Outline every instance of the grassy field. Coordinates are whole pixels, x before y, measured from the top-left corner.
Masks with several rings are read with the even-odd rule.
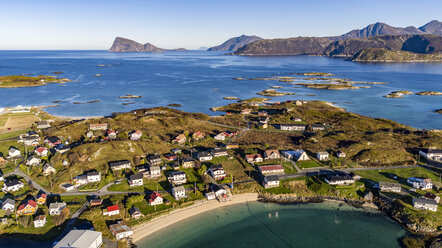
[[[8,76],[0,76],[0,88],[7,88],[28,87],[41,86],[46,84],[47,83],[64,83],[70,80],[63,79],[59,79],[53,76],[47,76],[43,75],[35,76],[13,75],[10,75]]]
[[[314,160],[309,160],[307,161],[302,161],[296,162],[297,166],[302,169],[310,168],[321,167],[323,166],[319,164]]]

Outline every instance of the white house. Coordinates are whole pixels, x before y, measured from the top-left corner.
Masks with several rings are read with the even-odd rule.
[[[211,153],[207,152],[199,152],[197,156],[197,157],[200,162],[209,161],[213,159],[213,157]]]
[[[120,221],[116,224],[110,225],[109,228],[110,232],[115,236],[116,240],[118,240],[129,237],[129,236],[133,235],[133,232],[131,228],[126,225],[123,221]]]
[[[180,187],[173,187],[172,189],[172,193],[173,197],[177,200],[181,200],[179,199],[187,197],[185,189],[183,186],[178,186]]]
[[[23,137],[21,140],[25,146],[38,146],[40,139],[38,136],[26,136],[28,137]]]
[[[13,180],[4,183],[2,189],[2,191],[6,193],[9,192],[14,192],[19,190],[19,189],[24,187],[24,183],[18,180]]]
[[[259,166],[258,168],[261,173],[261,174],[265,175],[269,175],[284,174],[284,167],[282,165],[276,164],[278,165],[267,165]]]
[[[329,153],[324,151],[320,152],[318,152],[317,155],[317,159],[321,161],[325,161],[329,159]]]
[[[150,177],[154,178],[162,176],[161,175],[161,168],[158,166],[151,166],[150,165],[149,170]]]
[[[264,159],[267,160],[271,160],[280,159],[280,154],[278,150],[266,150],[264,153]]]
[[[263,158],[262,158],[261,154],[247,154],[246,153],[245,158],[248,163],[259,163],[263,162]]]
[[[36,217],[33,222],[35,228],[44,227],[44,226],[46,223],[46,216],[44,215],[40,215]]]
[[[101,232],[86,230],[71,230],[65,237],[56,244],[53,248],[64,248],[68,247],[89,248],[97,248],[101,247],[103,243],[102,240],[102,234]]]
[[[158,205],[163,204],[163,198],[159,193],[155,192],[154,192],[150,195],[149,204],[152,205]]]
[[[195,160],[190,158],[185,159],[181,160],[181,166],[184,168],[191,168],[195,167]]]
[[[19,149],[18,151],[18,149],[14,147],[10,147],[8,151],[9,157],[14,158],[21,156],[21,153]]]
[[[420,155],[428,159],[440,161],[442,161],[442,149],[423,149],[419,151]]]
[[[187,182],[186,175],[186,173],[182,171],[177,171],[173,172],[169,175],[168,180],[171,184],[175,185],[179,185],[183,184]]]
[[[113,206],[109,206],[103,210],[103,215],[108,216],[119,215],[119,206],[117,205],[111,205]]]
[[[224,141],[226,137],[225,133],[223,132],[221,133],[220,133],[215,136],[214,137],[215,140]]]
[[[435,200],[422,198],[413,198],[413,207],[417,209],[428,210],[436,212],[438,207],[438,203]]]
[[[401,192],[401,185],[398,183],[380,182],[379,182],[378,186],[380,191],[383,192]]]
[[[346,157],[346,153],[342,151],[339,150],[339,152],[338,150],[336,154],[338,158],[345,158]]]
[[[433,185],[432,180],[429,178],[414,177],[411,177],[407,178],[407,183],[413,186],[413,188],[419,189],[426,190],[432,189]]]
[[[227,194],[227,190],[224,187],[224,186],[216,184],[211,184],[210,186],[210,190],[214,193],[216,197],[223,197]]]
[[[138,130],[136,131],[135,131],[131,133],[130,133],[129,137],[130,135],[130,140],[131,140],[135,141],[140,139],[143,133],[141,132],[143,131]]]
[[[226,177],[227,174],[226,173],[223,168],[221,164],[215,164],[217,165],[212,165],[208,170],[209,174],[216,180],[220,180]]]
[[[15,209],[15,201],[13,199],[7,198],[2,204],[2,209],[5,211],[12,211],[12,213]]]
[[[301,124],[281,124],[279,125],[278,125],[280,130],[291,131],[305,131],[306,126]]]
[[[277,175],[267,175],[269,176],[265,176],[263,182],[264,187],[267,188],[279,187],[280,183],[279,178]]]
[[[62,210],[66,208],[66,203],[64,202],[58,202],[54,203],[50,203],[49,208],[49,213],[51,216],[56,215],[60,215],[62,211]]]
[[[56,169],[51,165],[48,163],[46,163],[43,167],[43,174],[46,176],[50,175],[48,174],[56,173]]]
[[[298,149],[299,150],[288,150],[282,151],[283,156],[296,162],[299,161],[304,161],[309,160],[309,158],[306,152]]]
[[[34,151],[34,152],[37,156],[44,157],[48,156],[48,149],[45,147],[44,147],[40,146],[42,147],[37,147]]]
[[[101,180],[101,173],[99,172],[89,172],[85,175],[87,176],[87,181],[90,183],[100,182]]]
[[[325,178],[325,182],[331,185],[347,185],[352,184],[356,181],[352,177],[346,174],[341,174],[343,175],[336,175],[328,176]]]
[[[428,192],[423,196],[423,198],[435,200],[438,204],[440,201],[440,197],[432,193]]]
[[[116,171],[126,169],[130,169],[132,166],[131,162],[127,160],[123,160],[119,161],[113,161],[108,163],[112,171]]]
[[[205,198],[206,196],[207,200],[212,200],[216,199],[216,196],[214,192],[210,191],[210,192],[205,193]]]
[[[131,175],[129,179],[129,183],[130,187],[134,187],[143,186],[143,174],[139,173],[136,174],[132,175]]]
[[[212,152],[211,152],[214,158],[215,157],[228,156],[227,150],[224,148],[220,148],[219,147],[212,149]]]
[[[25,164],[29,166],[37,166],[41,163],[41,159],[35,156],[29,156],[27,159]]]

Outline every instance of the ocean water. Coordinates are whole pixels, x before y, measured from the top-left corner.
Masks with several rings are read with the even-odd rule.
[[[209,247],[213,248],[230,247],[263,247],[291,248],[305,247],[316,248],[328,247],[345,248],[400,247],[399,239],[407,233],[397,223],[377,212],[357,209],[332,203],[321,203],[294,205],[283,205],[254,202],[247,204],[241,204],[225,207],[201,214],[182,221],[170,227],[156,232],[137,243],[140,248],[150,248]]]
[[[381,96],[396,90],[422,91],[427,90],[442,91],[442,64],[360,64],[338,59],[322,57],[296,56],[251,57],[239,56],[227,56],[219,52],[189,51],[185,52],[147,53],[110,53],[106,51],[0,51],[0,75],[27,74],[50,74],[55,71],[62,71],[61,77],[69,78],[75,82],[64,84],[50,84],[46,86],[29,88],[0,89],[0,107],[23,105],[51,105],[53,101],[60,101],[60,106],[46,109],[51,114],[67,116],[98,116],[147,107],[164,106],[171,103],[182,104],[181,110],[211,114],[220,114],[209,111],[210,107],[228,104],[233,101],[223,100],[223,96],[235,96],[243,99],[257,96],[256,93],[273,85],[279,85],[284,87],[281,91],[294,92],[293,96],[276,97],[273,101],[280,101],[289,99],[322,100],[333,102],[349,111],[369,116],[391,119],[418,128],[442,128],[442,115],[431,111],[442,108],[442,97],[409,95],[401,99],[388,99]],[[347,90],[337,91],[301,88],[296,88],[285,83],[270,81],[238,81],[231,78],[244,76],[253,77],[261,77],[283,75],[293,72],[310,72],[312,71],[333,73],[340,77],[361,81],[389,82],[385,85],[371,85],[371,89]],[[126,94],[134,94],[144,96],[139,99],[124,100],[117,97]],[[85,102],[98,99],[102,102],[86,104],[72,104],[76,102]],[[105,67],[98,67],[99,64],[110,65]],[[121,105],[128,102],[134,103],[129,105]],[[95,77],[99,73],[103,77]]]

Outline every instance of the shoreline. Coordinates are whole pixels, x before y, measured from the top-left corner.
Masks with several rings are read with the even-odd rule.
[[[193,205],[185,208],[175,210],[165,215],[160,216],[149,221],[141,224],[133,228],[132,242],[136,243],[146,237],[169,226],[181,221],[197,215],[203,213],[216,209],[224,207],[248,202],[253,201],[253,202],[258,201],[259,193],[246,193],[248,194],[232,195],[231,201],[225,202],[219,202],[215,200],[209,201],[205,201],[204,203],[200,204]]]

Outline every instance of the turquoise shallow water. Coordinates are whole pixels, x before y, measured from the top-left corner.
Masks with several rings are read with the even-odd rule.
[[[153,234],[137,243],[139,248],[198,247],[209,247],[213,248],[230,247],[308,247],[335,247],[339,248],[354,247],[391,247],[400,247],[398,239],[405,235],[406,231],[393,221],[378,212],[362,210],[330,203],[324,203],[289,205],[283,205],[254,202],[247,204],[241,204],[225,207],[190,218]]]
[[[431,111],[442,108],[442,97],[409,95],[401,99],[388,99],[381,96],[397,90],[410,90],[415,92],[428,90],[442,91],[442,64],[359,64],[343,60],[323,57],[295,56],[252,57],[242,56],[227,56],[222,53],[198,51],[176,52],[169,52],[157,54],[147,53],[110,53],[106,51],[0,51],[0,75],[29,74],[50,74],[55,71],[64,72],[60,76],[76,81],[62,85],[55,84],[39,87],[8,89],[0,89],[0,107],[23,105],[51,105],[53,101],[59,101],[59,107],[46,109],[52,114],[68,116],[86,116],[107,115],[114,112],[127,111],[139,108],[162,106],[172,103],[182,104],[181,110],[211,114],[220,114],[209,111],[209,107],[225,105],[233,101],[223,100],[223,96],[236,96],[244,99],[257,96],[256,93],[275,85],[283,86],[282,91],[296,93],[292,96],[276,97],[274,101],[293,99],[330,101],[350,111],[365,115],[390,119],[419,128],[442,128],[442,115]],[[232,78],[245,76],[254,77],[282,76],[292,72],[310,72],[312,71],[333,73],[340,77],[360,81],[389,82],[384,85],[370,85],[371,89],[345,90],[338,91],[301,88],[294,88],[286,83],[271,81],[232,80]],[[141,94],[144,98],[128,100],[134,104],[122,105],[128,101],[117,97],[127,94]],[[89,104],[72,104],[76,102],[86,102],[92,100],[102,101]],[[110,65],[98,68],[99,64]],[[99,73],[103,77],[95,77]]]

